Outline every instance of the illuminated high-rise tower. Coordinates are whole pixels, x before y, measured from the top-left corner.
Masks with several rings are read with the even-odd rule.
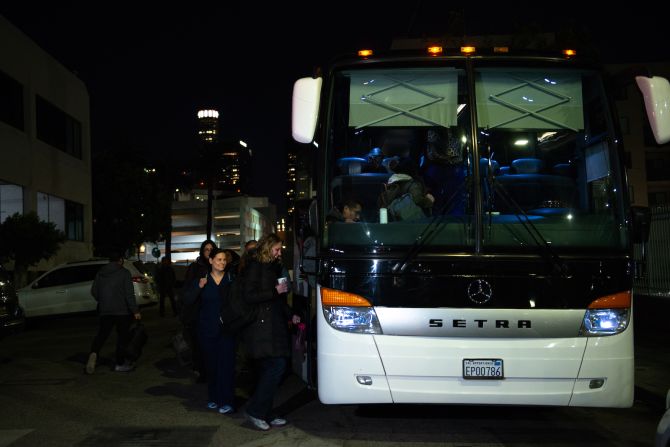
[[[218,141],[219,127],[219,113],[217,110],[209,109],[205,109],[197,111],[199,126],[198,131],[199,137],[203,142],[210,143],[214,143]]]

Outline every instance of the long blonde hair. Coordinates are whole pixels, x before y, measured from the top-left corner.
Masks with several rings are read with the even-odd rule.
[[[278,235],[274,233],[270,233],[259,240],[257,245],[256,258],[259,262],[264,263],[269,263],[274,261],[274,258],[272,256],[272,247],[278,243],[282,243],[281,239]]]

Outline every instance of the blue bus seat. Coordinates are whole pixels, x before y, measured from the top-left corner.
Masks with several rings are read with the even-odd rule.
[[[544,209],[551,208],[556,209],[556,214],[562,213],[557,209],[572,209],[576,203],[577,195],[576,182],[574,178],[566,175],[556,175],[555,170],[547,171],[542,160],[531,158],[523,158],[512,161],[508,174],[496,177],[496,181],[504,188],[515,202],[526,212],[530,212],[534,209]],[[504,200],[496,199],[496,209],[504,213],[516,213],[519,211],[511,204],[506,204]],[[559,172],[570,172],[565,168],[559,167]],[[545,211],[541,214],[549,214]]]
[[[365,158],[357,157],[343,157],[338,159],[336,163],[338,167],[340,174],[347,175],[354,175],[362,173],[367,166],[368,162]]]

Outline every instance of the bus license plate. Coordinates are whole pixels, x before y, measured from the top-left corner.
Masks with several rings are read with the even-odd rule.
[[[503,359],[463,359],[463,379],[504,379],[503,368]]]

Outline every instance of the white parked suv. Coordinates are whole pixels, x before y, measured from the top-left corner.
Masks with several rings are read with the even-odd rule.
[[[108,259],[94,259],[62,264],[43,274],[27,286],[17,290],[19,299],[27,317],[94,311],[97,307],[97,303],[91,294],[91,287],[96,274],[100,268],[108,263]],[[130,271],[132,278],[136,300],[139,306],[158,303],[158,297],[153,284],[153,280],[148,274],[141,272],[130,260],[124,260],[124,267]]]

